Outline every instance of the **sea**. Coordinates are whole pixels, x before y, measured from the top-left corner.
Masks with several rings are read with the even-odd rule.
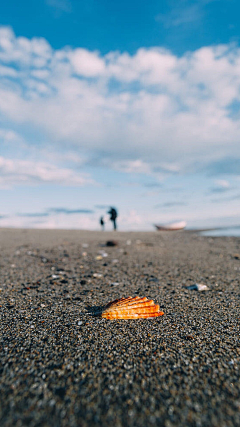
[[[240,224],[239,226],[227,227],[223,227],[210,230],[206,230],[199,233],[204,236],[215,237],[221,236],[236,237],[240,237]]]

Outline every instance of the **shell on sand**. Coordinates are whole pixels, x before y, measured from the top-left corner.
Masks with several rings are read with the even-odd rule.
[[[103,309],[101,313],[101,317],[108,319],[129,319],[148,318],[152,318],[160,316],[164,314],[162,311],[160,311],[159,305],[155,305],[154,300],[149,300],[145,297],[141,297],[135,296],[137,297],[130,297],[118,299],[111,302],[106,305]]]

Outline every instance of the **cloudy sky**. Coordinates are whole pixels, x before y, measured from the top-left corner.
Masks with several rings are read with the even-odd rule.
[[[124,230],[152,230],[152,223],[164,223],[177,220],[187,220],[189,227],[240,224],[240,6],[238,0],[142,0],[136,1],[88,0],[9,0],[0,4],[0,189],[1,195],[0,226],[99,229],[99,216],[104,215],[111,204],[119,209],[119,229]]]

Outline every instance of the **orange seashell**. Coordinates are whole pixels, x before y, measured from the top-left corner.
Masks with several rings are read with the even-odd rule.
[[[128,297],[126,298],[121,298],[113,301],[109,303],[102,309],[101,314],[102,317],[108,319],[129,319],[148,318],[152,318],[160,316],[164,314],[160,309],[159,305],[155,305],[154,300],[149,300],[145,297]]]

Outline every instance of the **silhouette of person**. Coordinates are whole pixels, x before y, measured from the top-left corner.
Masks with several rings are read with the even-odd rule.
[[[105,223],[104,221],[104,217],[102,216],[100,219],[100,224],[102,228],[102,231],[104,231],[104,227]]]
[[[115,231],[117,229],[116,220],[117,216],[118,216],[117,212],[115,208],[111,207],[109,211],[108,212],[110,215],[110,219],[113,223],[113,227]]]

